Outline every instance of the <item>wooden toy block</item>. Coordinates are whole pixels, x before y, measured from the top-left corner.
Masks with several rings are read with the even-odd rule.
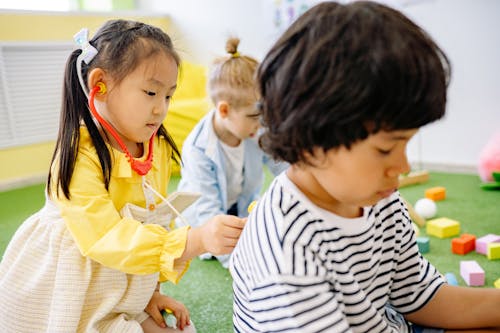
[[[428,235],[431,235],[440,238],[446,238],[458,235],[460,231],[460,222],[447,218],[443,217],[427,221],[426,231]]]
[[[446,189],[443,187],[432,187],[434,188],[430,188],[425,191],[425,197],[435,201],[444,200],[446,196]]]
[[[399,178],[399,187],[402,187],[410,185],[423,183],[428,181],[429,177],[429,172],[425,170],[421,170],[423,171],[417,171],[411,172],[405,175],[400,175]]]
[[[423,253],[428,253],[430,249],[430,241],[428,237],[417,237],[416,239],[419,250],[420,253],[425,254]]]
[[[498,289],[500,289],[500,278],[498,279],[494,282],[494,287]]]
[[[419,237],[420,233],[420,230],[418,226],[414,223],[412,223],[412,227],[413,227],[415,233],[415,237]]]
[[[458,286],[458,282],[454,274],[452,273],[446,273],[445,276],[445,278],[448,284],[451,285]]]
[[[487,249],[487,258],[490,260],[500,259],[500,243],[489,243]]]
[[[487,247],[489,243],[500,243],[500,235],[492,234],[488,234],[476,240],[476,252],[482,254],[486,255],[487,253]]]
[[[451,245],[452,249],[452,252],[456,254],[464,255],[474,250],[475,248],[475,244],[476,238],[474,235],[468,234],[463,234],[458,238],[456,238],[452,239]]]
[[[420,227],[422,227],[425,225],[426,221],[426,220],[417,213],[412,205],[407,201],[403,198],[403,200],[407,208],[409,214],[412,221]]]
[[[485,282],[485,274],[483,269],[479,265],[476,261],[472,260],[473,261],[460,261],[460,273],[462,277],[468,286],[483,286]]]

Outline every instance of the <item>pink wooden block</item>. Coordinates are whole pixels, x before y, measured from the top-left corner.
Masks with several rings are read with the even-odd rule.
[[[487,254],[487,249],[488,243],[496,242],[500,242],[500,235],[493,234],[489,234],[480,238],[476,239],[476,252],[485,255]]]
[[[472,260],[473,261],[460,261],[460,273],[467,285],[472,286],[483,286],[485,282],[485,274],[483,269],[479,265],[476,261]]]

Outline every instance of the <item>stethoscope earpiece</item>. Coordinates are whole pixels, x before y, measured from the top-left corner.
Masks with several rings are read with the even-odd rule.
[[[107,91],[106,85],[102,82],[97,82],[96,85],[97,88],[99,88],[97,91],[97,93],[102,94],[106,93]]]

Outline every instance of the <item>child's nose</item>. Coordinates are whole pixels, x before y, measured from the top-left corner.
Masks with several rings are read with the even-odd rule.
[[[166,114],[168,109],[168,102],[164,102],[162,103],[158,103],[158,104],[154,106],[153,110],[153,114],[159,115],[164,114]]]
[[[393,165],[387,169],[387,176],[392,178],[393,177],[397,177],[401,174],[403,174],[408,173],[411,169],[411,167],[408,161],[406,154],[405,154],[397,159]]]

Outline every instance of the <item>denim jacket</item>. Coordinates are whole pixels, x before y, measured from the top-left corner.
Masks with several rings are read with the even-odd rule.
[[[229,208],[227,204],[227,189],[225,161],[220,141],[214,132],[212,122],[215,110],[212,110],[195,126],[184,142],[182,153],[183,164],[181,171],[181,179],[177,191],[192,191],[199,192],[203,195],[192,205],[184,211],[183,215],[190,224],[194,226],[200,225],[210,218],[218,214],[226,214]],[[247,209],[252,201],[257,200],[263,186],[264,174],[263,166],[267,165],[272,173],[276,175],[288,168],[288,163],[277,163],[261,150],[256,139],[250,138],[243,140],[244,152],[243,179],[242,191],[237,200],[238,213],[240,217],[248,216]]]

